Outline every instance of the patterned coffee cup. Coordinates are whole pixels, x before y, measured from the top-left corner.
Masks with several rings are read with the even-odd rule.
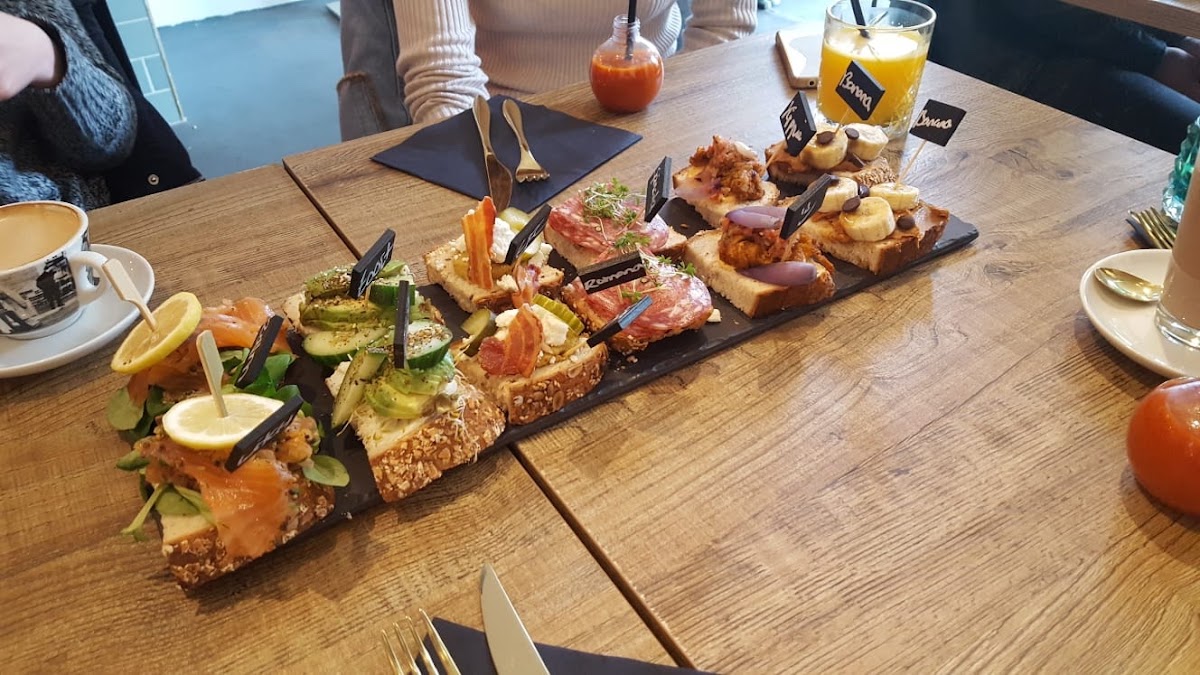
[[[88,215],[72,204],[49,201],[36,201],[0,205],[0,275],[0,336],[19,339],[32,339],[56,333],[73,324],[82,314],[83,306],[101,297],[108,286],[101,269],[106,257],[90,251]]]

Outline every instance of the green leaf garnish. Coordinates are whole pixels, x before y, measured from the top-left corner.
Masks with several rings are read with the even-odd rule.
[[[126,471],[138,471],[145,467],[149,464],[149,460],[142,455],[138,450],[134,449],[119,459],[116,463],[116,468]]]
[[[627,200],[640,204],[642,196],[631,192],[629,188],[614,178],[607,183],[596,183],[586,189],[583,196],[583,215],[587,218],[596,218],[612,220],[629,226],[639,218],[639,210],[625,205]]]
[[[269,356],[266,360],[262,372],[257,379],[261,379],[265,375],[267,380],[273,387],[277,388],[285,375],[287,370],[296,357],[292,354],[282,353]]]
[[[174,491],[191,504],[197,511],[201,515],[211,524],[215,524],[214,518],[209,508],[199,492],[186,488],[178,486],[173,486]]]
[[[127,527],[121,530],[121,534],[131,536],[137,541],[145,541],[146,539],[143,530],[144,523],[154,505],[166,490],[168,484],[164,483],[156,487],[133,520]]]
[[[176,516],[191,516],[199,514],[199,510],[189,501],[173,489],[167,489],[160,496],[154,507],[156,511],[163,515]]]
[[[335,487],[343,487],[349,484],[349,474],[343,464],[335,458],[327,455],[313,455],[310,462],[303,465],[303,473],[310,481]]]
[[[164,402],[163,397],[164,393],[162,389],[158,387],[151,387],[145,406],[146,412],[152,419],[161,415],[170,409],[171,404]]]
[[[633,291],[622,289],[620,292],[621,299],[636,302],[640,300],[644,297],[644,294],[638,291]]]
[[[109,400],[106,411],[106,417],[110,425],[115,429],[122,431],[134,429],[142,419],[143,413],[143,406],[134,406],[126,387],[120,387]]]
[[[626,231],[614,240],[613,248],[619,251],[631,251],[640,246],[647,246],[652,242],[649,236],[636,232],[630,231]]]

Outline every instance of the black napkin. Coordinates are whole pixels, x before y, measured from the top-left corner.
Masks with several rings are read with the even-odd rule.
[[[621,657],[590,654],[560,647],[539,644],[537,648],[547,668],[552,675],[566,674],[579,675],[613,675],[617,674],[642,675],[679,675],[702,672],[643,662]],[[433,618],[434,625],[462,673],[492,675],[496,673],[491,658],[485,635],[480,631],[438,618]]]
[[[639,135],[615,128],[588,122],[545,107],[517,102],[522,112],[525,133],[534,157],[551,174],[548,180],[519,183],[515,181],[515,170],[520,160],[520,149],[515,134],[503,116],[501,106],[506,97],[494,96],[488,101],[491,112],[491,142],[499,160],[514,173],[511,206],[530,213],[557,194],[641,139]],[[375,161],[477,199],[489,194],[481,141],[472,112],[468,110],[417,132],[404,142],[373,157]]]

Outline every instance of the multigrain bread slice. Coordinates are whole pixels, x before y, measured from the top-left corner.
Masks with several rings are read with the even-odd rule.
[[[768,151],[767,172],[773,181],[805,187],[827,173],[842,177],[850,178],[863,185],[870,187],[881,183],[892,182],[896,179],[896,174],[884,156],[880,156],[859,166],[847,160],[827,172],[807,167],[798,157],[787,154],[786,149],[781,150],[774,155],[770,154],[777,146],[772,146]]]
[[[870,271],[877,275],[890,275],[931,251],[944,232],[949,216],[949,211],[922,202],[912,211],[896,212],[897,219],[906,215],[912,216],[916,225],[910,229],[897,228],[885,239],[873,242],[861,242],[850,239],[839,223],[839,213],[817,213],[801,227],[801,232],[809,235],[826,254]]]
[[[238,557],[229,559],[216,529],[203,515],[165,515],[159,514],[159,525],[162,538],[162,551],[167,560],[168,568],[182,589],[191,590],[209,581],[240,568],[258,558]],[[334,491],[332,487],[314,483],[300,477],[297,481],[295,494],[290,497],[291,514],[279,538],[279,545],[284,544],[330,514],[334,507]]]
[[[566,260],[578,269],[595,263],[603,258],[612,257],[599,252],[578,246],[562,234],[551,228],[547,227],[544,233],[545,240]],[[686,237],[672,229],[664,246],[655,250],[655,254],[681,261],[687,241]],[[618,253],[613,251],[613,255]]]
[[[509,424],[526,424],[556,411],[589,393],[602,379],[607,364],[608,352],[605,343],[589,348],[584,342],[570,356],[562,357],[538,368],[527,378],[515,375],[507,376],[494,376],[484,370],[477,357],[468,357],[456,350],[456,365],[467,379],[480,388],[507,413]]]
[[[689,241],[685,254],[685,260],[694,266],[697,274],[710,288],[726,298],[732,304],[751,318],[763,317],[786,308],[814,304],[832,297],[836,289],[832,276],[822,263],[823,259],[810,261],[817,266],[818,276],[814,281],[806,285],[789,287],[765,283],[743,275],[738,270],[721,260],[718,251],[722,232],[710,230],[693,236]],[[793,235],[803,237],[803,232]]]
[[[770,182],[762,182],[763,194],[759,199],[751,201],[740,201],[731,194],[723,192],[713,193],[704,189],[704,185],[700,178],[703,168],[695,165],[689,165],[673,174],[672,180],[677,193],[682,197],[714,228],[718,228],[723,218],[732,210],[743,207],[759,205],[774,205],[780,197],[779,188]],[[692,196],[703,193],[703,197]]]
[[[495,283],[492,289],[485,289],[460,276],[454,269],[453,260],[458,253],[452,241],[425,254],[424,259],[427,275],[431,281],[443,287],[464,311],[473,312],[481,308],[487,308],[494,312],[499,313],[512,308],[511,296],[516,290],[515,281],[510,285],[502,283]],[[563,272],[546,264],[540,268],[538,292],[556,299],[563,283]]]
[[[457,405],[449,410],[437,412],[415,420],[398,420],[381,416],[368,404],[362,403],[351,414],[350,423],[366,449],[370,465],[380,493],[385,501],[392,502],[405,498],[431,483],[449,469],[473,460],[493,444],[505,428],[504,413],[459,374],[453,381]],[[325,381],[336,397],[346,370],[343,364]]]

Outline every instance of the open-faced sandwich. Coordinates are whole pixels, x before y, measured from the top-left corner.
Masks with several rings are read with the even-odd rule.
[[[527,264],[541,270],[539,285],[543,293],[556,297],[563,281],[562,271],[545,264],[552,249],[539,235],[511,265],[504,262],[511,244],[520,227],[498,216],[491,197],[486,197],[461,219],[464,235],[426,254],[424,258],[429,279],[443,287],[466,312],[473,312],[483,307],[499,313],[511,308],[511,295],[518,290],[512,272],[517,265]]]
[[[883,154],[889,139],[880,127],[861,123],[855,123],[839,127],[835,125],[823,125],[798,155],[791,155],[785,141],[776,142],[766,150],[765,156],[768,173],[773,181],[806,186],[826,173],[852,179],[867,186],[895,180],[895,174]]]
[[[840,178],[829,187],[818,212],[801,226],[801,232],[809,235],[826,254],[866,269],[878,275],[890,274],[929,252],[942,235],[951,214],[946,210],[921,201],[917,187],[889,182],[871,186],[869,190],[849,179]]]
[[[722,219],[728,212],[740,207],[758,205],[774,205],[779,196],[778,188],[765,180],[766,168],[758,159],[754,150],[742,143],[715,136],[711,145],[697,149],[689,161],[689,165],[675,172],[672,177],[675,194],[692,206],[714,228],[719,227]]]
[[[764,316],[786,308],[817,303],[832,297],[835,291],[831,264],[808,235],[799,230],[784,240],[780,232],[786,212],[784,207],[754,206],[740,208],[728,213],[719,229],[698,233],[689,240],[684,259],[695,267],[696,273],[710,288],[726,298],[735,306],[752,318]]]
[[[604,342],[592,347],[587,344],[582,322],[566,305],[536,293],[537,269],[530,268],[517,274],[520,290],[513,299],[514,308],[497,315],[482,309],[470,317],[465,327],[470,336],[455,348],[456,364],[466,378],[478,386],[506,412],[510,423],[525,424],[554,412],[591,391],[601,381],[607,361],[608,351]]]
[[[328,515],[334,507],[334,486],[348,484],[345,468],[332,457],[313,455],[320,438],[316,421],[300,412],[283,430],[260,447],[253,456],[231,472],[222,465],[237,442],[236,425],[216,424],[219,414],[211,394],[179,401],[162,418],[162,424],[150,435],[136,442],[132,453],[122,460],[123,468],[142,474],[145,503],[133,522],[123,532],[141,539],[144,520],[155,512],[162,534],[162,551],[170,571],[182,588],[190,589],[236,569],[282,545]],[[284,403],[277,400],[245,393],[234,393],[223,396],[231,415],[240,421],[250,419],[264,420]]]
[[[653,342],[701,327],[713,316],[712,298],[707,287],[696,275],[690,264],[681,264],[640,251],[646,273],[644,277],[588,294],[578,277],[562,288],[563,301],[582,319],[589,331],[598,331],[644,297],[650,296],[652,303],[633,323],[609,339],[611,346],[622,353],[630,353],[644,349]]]
[[[397,501],[421,489],[453,467],[471,460],[491,445],[504,429],[504,413],[456,371],[449,349],[453,334],[441,322],[420,317],[408,323],[404,367],[397,367],[393,354],[393,328],[375,342],[358,350],[350,361],[340,364],[326,382],[335,398],[331,422],[336,429],[348,422],[365,447],[378,490],[385,501]]]
[[[544,233],[547,241],[556,251],[578,269],[611,257],[641,247],[653,253],[677,259],[681,257],[686,238],[669,227],[661,217],[656,216],[647,223],[644,219],[644,198],[614,179],[606,183],[596,183],[581,191],[552,210]]]

